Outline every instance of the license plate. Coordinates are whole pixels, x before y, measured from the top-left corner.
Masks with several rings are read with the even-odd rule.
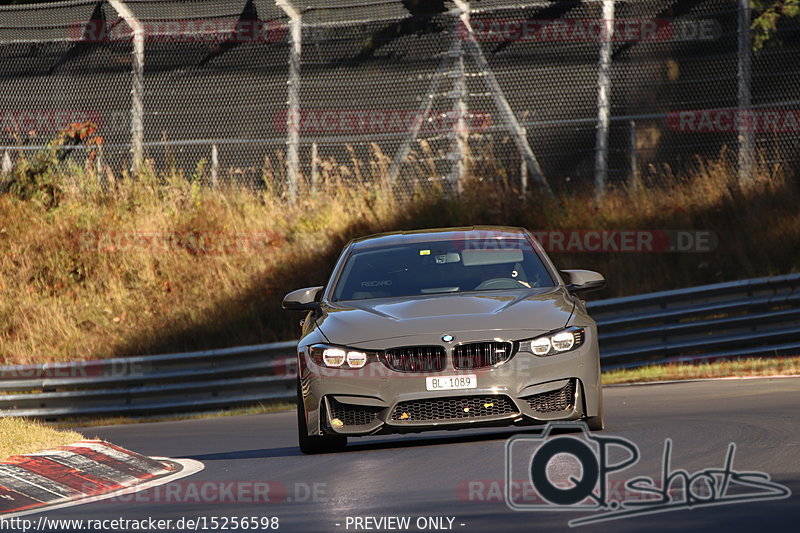
[[[443,376],[430,377],[426,377],[426,387],[428,391],[430,391],[464,389],[472,389],[477,388],[477,378],[475,374],[469,375]]]

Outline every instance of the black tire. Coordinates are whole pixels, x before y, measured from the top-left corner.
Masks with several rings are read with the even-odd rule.
[[[599,408],[597,416],[589,417],[586,420],[588,429],[592,431],[600,431],[605,428],[604,413],[604,403],[601,392],[599,403]]]
[[[305,410],[302,399],[299,383],[298,382],[297,393],[297,402],[298,442],[301,452],[305,454],[319,454],[335,452],[343,450],[347,445],[347,436],[334,435],[309,436],[306,421]]]

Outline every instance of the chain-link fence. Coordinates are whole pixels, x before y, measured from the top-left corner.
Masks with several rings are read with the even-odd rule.
[[[188,2],[157,0],[73,0],[48,4],[0,7],[0,146],[5,166],[43,147],[53,134],[72,122],[92,121],[103,140],[101,156],[92,158],[92,169],[119,172],[145,162],[159,172],[174,171],[209,184],[227,183],[275,188],[292,196],[331,183],[380,180],[403,192],[430,184],[457,191],[464,179],[501,180],[525,188],[557,189],[642,183],[698,165],[698,159],[728,156],[746,180],[755,158],[796,168],[800,153],[800,23],[782,20],[767,46],[753,52],[749,27],[752,19],[748,0],[203,0]],[[71,155],[78,162],[87,155],[79,146]]]

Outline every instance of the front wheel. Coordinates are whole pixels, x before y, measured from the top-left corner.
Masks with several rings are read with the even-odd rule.
[[[307,426],[305,408],[302,399],[299,382],[298,381],[297,394],[297,411],[298,441],[301,452],[305,454],[319,454],[340,451],[346,447],[347,437],[339,435],[323,435],[309,436]]]
[[[598,416],[588,417],[586,420],[588,428],[592,431],[600,431],[605,428],[604,413],[604,402],[601,394],[599,402]]]

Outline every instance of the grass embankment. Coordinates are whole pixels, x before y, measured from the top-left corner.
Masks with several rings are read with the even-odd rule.
[[[37,422],[18,418],[0,418],[0,461],[14,455],[37,452],[43,450],[74,443],[86,438],[82,435],[74,431],[53,429]]]
[[[470,180],[458,200],[431,191],[400,203],[381,185],[360,186],[356,171],[327,164],[317,195],[301,191],[298,203],[291,204],[275,191],[212,190],[178,177],[142,175],[137,180],[108,176],[108,188],[98,188],[96,175],[45,172],[45,186],[39,186],[29,171],[25,187],[0,195],[0,364],[36,363],[182,351],[296,338],[298,315],[280,311],[280,298],[291,289],[324,283],[335,258],[349,238],[379,231],[478,224],[518,225],[535,230],[643,230],[677,229],[714,231],[720,243],[712,253],[613,253],[551,254],[560,268],[588,268],[605,273],[610,288],[591,296],[601,298],[789,272],[800,270],[800,186],[791,176],[777,168],[762,167],[752,183],[740,188],[733,181],[735,173],[722,163],[703,165],[694,175],[662,178],[669,186],[644,187],[637,191],[613,190],[597,203],[589,195],[565,194],[556,202],[530,195],[524,198],[497,180]],[[377,158],[365,164],[384,174],[388,161]],[[205,252],[195,245],[204,240],[215,251]],[[221,249],[221,241],[235,239]]]
[[[681,364],[655,365],[631,369],[610,370],[603,373],[602,381],[604,385],[676,380],[733,377],[780,376],[793,376],[800,375],[800,356],[792,357],[754,358],[694,364],[687,363]]]

